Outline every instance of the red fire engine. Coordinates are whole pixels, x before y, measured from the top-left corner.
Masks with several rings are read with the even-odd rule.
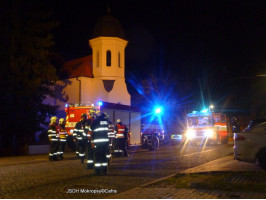
[[[100,110],[100,106],[95,106],[94,104],[88,103],[90,104],[67,104],[65,105],[66,121],[66,126],[67,134],[69,135],[73,135],[73,131],[77,122],[79,122],[81,118],[81,114],[84,113],[86,113],[89,117],[89,113],[91,109],[94,109],[95,111]]]
[[[209,142],[216,144],[219,142],[226,143],[228,142],[228,135],[226,119],[226,115],[222,113],[214,113],[208,111],[208,110],[204,110],[200,112],[193,111],[195,112],[187,114],[187,131],[185,135],[185,139],[188,140],[193,141],[197,140]]]

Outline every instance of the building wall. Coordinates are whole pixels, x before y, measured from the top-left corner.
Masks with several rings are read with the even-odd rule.
[[[109,92],[109,101],[107,102],[115,103],[119,103],[125,105],[131,105],[131,97],[129,93],[128,92],[127,87],[125,81],[125,79],[121,78],[117,78],[114,83],[113,89]]]
[[[130,102],[131,97],[128,92],[126,86],[125,81],[123,78],[119,78],[115,80],[113,88],[109,93],[105,90],[103,82],[101,78],[77,77],[79,78],[73,78],[69,79],[70,83],[69,85],[68,85],[64,88],[63,93],[67,94],[68,98],[67,102],[65,101],[57,101],[57,105],[61,106],[60,107],[60,110],[64,110],[65,104],[68,103],[79,103],[79,97],[80,99],[80,103],[92,103],[96,104],[99,101],[103,101],[113,103],[119,103],[125,105],[130,105],[131,101]],[[62,81],[58,81],[57,85],[58,84],[62,84]],[[78,85],[81,84],[81,86]]]

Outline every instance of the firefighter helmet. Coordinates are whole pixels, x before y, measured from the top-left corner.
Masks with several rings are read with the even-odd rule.
[[[232,123],[236,122],[237,120],[236,116],[235,118],[234,116],[231,120]]]
[[[117,123],[120,123],[121,121],[121,119],[117,119]]]
[[[53,117],[52,116],[50,120],[51,122],[52,123],[56,123],[57,122],[57,118],[58,117],[54,116]]]
[[[81,116],[81,118],[86,118],[87,120],[87,114],[86,113],[82,113]]]
[[[103,113],[105,118],[107,118],[108,120],[109,117],[107,113],[105,113],[107,112]]]
[[[97,117],[101,116],[102,113],[100,111],[96,111],[96,115]]]
[[[65,120],[64,118],[60,118],[59,121],[59,122],[60,125],[64,124]]]
[[[95,113],[95,108],[94,110],[93,108],[89,110],[89,113]]]

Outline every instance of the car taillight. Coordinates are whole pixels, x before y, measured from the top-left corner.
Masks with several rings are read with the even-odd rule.
[[[234,140],[237,141],[241,140],[245,140],[245,137],[241,135],[234,134]]]

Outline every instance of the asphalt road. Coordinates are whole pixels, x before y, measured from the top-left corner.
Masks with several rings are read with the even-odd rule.
[[[40,161],[6,165],[0,165],[0,198],[57,198],[61,199],[66,198],[109,198],[113,195],[153,181],[157,179],[171,175],[225,156],[233,152],[233,144],[201,147],[199,146],[189,145],[185,147],[179,144],[168,144],[161,147],[156,151],[150,151],[138,147],[130,148],[130,157],[113,158],[109,171],[107,176],[99,176],[95,175],[93,170],[85,169],[84,165],[80,164],[79,160],[69,158],[58,162],[50,162],[40,159]],[[102,192],[101,194],[91,193],[93,192]]]

